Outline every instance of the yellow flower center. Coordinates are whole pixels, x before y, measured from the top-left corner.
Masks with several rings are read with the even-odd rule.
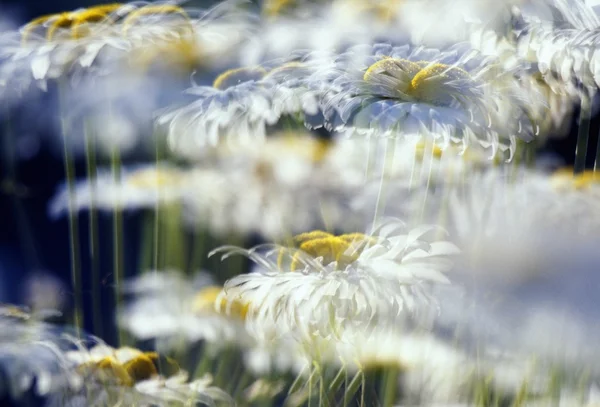
[[[161,355],[156,352],[143,352],[135,350],[135,356],[123,363],[119,362],[114,356],[107,356],[95,362],[88,362],[81,365],[79,369],[85,369],[91,371],[102,381],[116,381],[121,385],[130,387],[139,382],[153,378],[161,373],[167,377],[174,375],[180,371],[178,364],[172,359]]]
[[[578,174],[573,174],[573,168],[565,168],[557,171],[551,176],[551,183],[554,188],[558,190],[585,190],[590,188],[596,184],[600,184],[600,174],[591,170],[587,170]]]
[[[318,230],[296,235],[293,239],[293,248],[298,249],[292,257],[290,268],[292,272],[303,268],[301,256],[304,254],[314,258],[322,258],[322,264],[327,265],[335,262],[337,270],[342,270],[352,263],[356,261],[364,249],[373,241],[372,237],[359,233],[342,234],[337,236],[327,232]],[[279,254],[278,263],[281,268],[287,250],[283,249]]]
[[[291,10],[298,6],[298,0],[265,0],[263,4],[263,13],[268,17],[272,18],[280,15],[284,13],[289,10]]]
[[[377,75],[386,75],[395,78],[399,78],[407,76],[410,78],[414,77],[421,69],[420,65],[412,61],[404,59],[397,59],[389,57],[385,57],[371,65],[364,73],[363,80],[367,82],[371,82],[375,80]]]
[[[145,169],[139,170],[129,175],[126,179],[126,184],[134,187],[148,189],[152,189],[160,187],[170,187],[180,184],[182,177],[182,172],[169,168],[151,168],[149,169]]]
[[[78,39],[89,35],[91,31],[88,24],[114,23],[108,16],[113,12],[119,9],[123,4],[113,3],[88,8],[81,11],[67,12],[42,16],[35,19],[25,25],[21,31],[21,40],[23,44],[27,43],[33,30],[49,23],[46,33],[46,38],[49,42],[53,40],[57,32],[61,29],[71,28],[70,36],[74,39]]]
[[[241,320],[245,319],[250,305],[237,300],[229,300],[223,296],[217,304],[217,300],[223,291],[222,287],[216,286],[209,286],[200,290],[194,299],[193,306],[193,310],[196,312],[216,312],[220,313],[229,310],[228,315],[236,317]]]
[[[407,90],[407,93],[413,96],[418,100],[434,104],[445,103],[447,100],[447,95],[444,91],[449,91],[448,86],[451,82],[458,81],[471,80],[470,75],[461,68],[439,63],[433,63],[425,66],[413,77]]]
[[[430,63],[426,61],[414,61],[385,57],[370,66],[363,75],[363,80],[370,84],[389,88],[389,77],[397,82],[396,90],[418,101],[438,105],[448,104],[452,100],[454,95],[458,95],[457,88],[460,82],[472,81],[471,75],[461,68],[440,63]]]
[[[212,87],[223,90],[247,81],[263,79],[262,78],[266,75],[267,71],[261,67],[243,67],[241,68],[231,69],[224,72],[215,79]]]

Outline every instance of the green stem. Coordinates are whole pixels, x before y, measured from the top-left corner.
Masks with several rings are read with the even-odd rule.
[[[69,140],[69,125],[65,111],[65,104],[64,97],[65,87],[61,86],[59,90],[60,116],[61,129],[63,141],[63,155],[68,195],[68,214],[71,266],[71,278],[73,283],[74,295],[74,324],[76,328],[79,336],[83,327],[83,315],[82,294],[81,271],[78,226],[78,214],[75,209],[74,189],[75,179],[75,169],[73,160],[70,153]]]
[[[93,306],[92,315],[95,336],[103,337],[103,332],[101,302],[100,276],[99,265],[99,248],[98,223],[96,203],[97,191],[97,168],[95,147],[90,126],[86,123],[84,129],[85,148],[87,175],[90,185],[89,231],[90,245],[91,269],[92,291],[92,302]]]
[[[589,135],[591,112],[592,96],[590,95],[584,94],[581,99],[580,112],[580,116],[576,150],[575,154],[574,173],[577,174],[585,171],[588,144],[589,142]]]
[[[363,387],[364,383],[364,374],[362,371],[358,371],[347,387],[344,394],[343,402],[342,406],[347,407],[350,402],[353,398],[359,389],[359,388]],[[364,397],[364,392],[363,395]]]
[[[399,373],[399,369],[395,367],[385,368],[382,384],[381,392],[383,399],[382,407],[392,407],[395,402],[397,394]]]
[[[121,307],[121,287],[123,279],[123,222],[121,196],[118,196],[116,204],[113,211],[113,261],[114,283],[114,300],[115,312],[118,313]],[[121,180],[121,166],[120,153],[118,148],[114,147],[111,156],[111,168],[115,184],[120,186]],[[118,332],[118,343],[123,347],[126,334],[119,327]]]

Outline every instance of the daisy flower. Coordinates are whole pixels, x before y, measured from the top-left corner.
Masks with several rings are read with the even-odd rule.
[[[306,88],[298,78],[305,75],[309,67],[301,62],[292,62],[287,64],[271,67],[255,66],[228,70],[217,77],[211,86],[195,86],[185,92],[196,99],[185,106],[169,109],[158,117],[157,124],[167,126],[170,147],[177,153],[190,157],[201,155],[206,146],[214,146],[222,141],[250,143],[264,140],[269,127],[276,125],[284,117],[299,118],[300,122],[318,114],[318,107],[316,96]]]
[[[174,345],[183,337],[187,342],[205,341],[218,348],[231,344],[248,345],[250,341],[243,324],[247,308],[242,303],[233,303],[226,307],[215,302],[222,289],[214,284],[207,274],[199,274],[193,281],[188,281],[178,272],[155,272],[151,271],[125,284],[124,292],[132,297],[127,303],[119,316],[119,325],[140,340],[158,339],[167,347]],[[227,309],[227,315],[223,312],[219,312],[220,308]]]
[[[334,334],[343,326],[368,326],[399,317],[406,311],[418,313],[421,304],[429,302],[427,284],[446,284],[450,281],[444,274],[452,265],[451,256],[456,253],[456,247],[448,242],[434,238],[440,229],[432,226],[425,226],[406,232],[402,223],[395,221],[386,223],[369,234],[355,233],[336,236],[322,230],[296,235],[291,246],[265,245],[248,250],[232,247],[224,247],[212,253],[225,252],[225,258],[233,254],[244,254],[258,265],[252,273],[234,277],[225,283],[224,296],[229,301],[239,300],[249,304],[247,320],[253,332],[261,332],[261,327],[274,325],[283,334],[296,333],[309,338]]]
[[[599,82],[597,72],[598,58],[595,51],[596,36],[600,21],[596,12],[582,0],[554,0],[545,2],[538,2],[535,7],[521,9],[521,17],[523,21],[523,27],[518,32],[518,48],[521,55],[525,58],[535,61],[541,73],[545,76],[553,74],[564,84],[581,83],[589,89],[595,89]]]
[[[166,58],[169,62],[166,67],[182,69],[187,73],[211,60],[217,55],[223,55],[240,41],[249,27],[242,18],[235,1],[230,1],[207,11],[187,10],[171,2],[116,4],[102,5],[40,17],[23,26],[18,33],[7,33],[0,38],[2,46],[0,73],[0,83],[8,87],[14,76],[20,81],[26,79],[45,88],[47,79],[58,79],[81,71],[105,74],[128,66],[147,67]],[[19,88],[27,87],[29,83],[22,83]],[[236,34],[225,37],[224,32]]]
[[[262,144],[249,145],[245,148],[224,146],[213,151],[215,162],[207,169],[193,177],[183,201],[185,218],[191,225],[206,224],[212,232],[218,235],[233,233],[244,235],[255,233],[274,239],[312,227],[320,227],[324,224],[331,225],[343,225],[349,221],[346,216],[348,195],[357,188],[360,180],[355,179],[345,163],[345,157],[340,156],[336,145],[314,137],[307,132],[290,131],[274,134]]]
[[[124,169],[118,181],[112,171],[100,171],[96,178],[79,181],[71,192],[75,204],[72,210],[76,212],[94,207],[104,211],[111,211],[117,208],[135,209],[146,208],[153,208],[158,204],[168,204],[180,201],[183,195],[187,177],[190,173],[178,168],[166,165],[149,165],[131,169]],[[69,212],[70,191],[63,184],[51,201],[48,208],[50,216],[56,218]]]
[[[0,369],[4,380],[0,388],[0,396],[8,395],[12,399],[16,400],[32,389],[38,396],[46,396],[52,393],[60,391],[80,383],[79,378],[68,369],[65,352],[69,349],[70,344],[61,337],[64,331],[44,322],[44,318],[54,315],[50,312],[40,312],[32,314],[25,309],[16,306],[6,305],[0,305]]]
[[[176,362],[155,352],[146,352],[126,347],[115,349],[101,343],[89,349],[82,348],[76,351],[69,352],[67,356],[75,370],[83,380],[83,386],[77,391],[54,395],[49,401],[51,406],[68,405],[77,405],[82,402],[90,406],[121,405],[154,406],[182,406],[199,403],[212,406],[217,401],[233,404],[231,398],[222,390],[211,386],[212,378],[208,375],[192,381],[188,381],[188,374],[178,366]]]
[[[513,126],[498,120],[504,110],[510,110],[508,103],[514,103],[518,108],[518,100],[493,86],[500,79],[496,73],[498,66],[488,58],[483,57],[470,47],[460,44],[443,51],[409,46],[393,47],[384,43],[371,46],[357,46],[334,58],[330,66],[319,71],[313,77],[316,82],[331,82],[331,89],[325,93],[324,113],[333,130],[347,130],[361,134],[394,137],[398,135],[428,135],[445,143],[459,142],[467,146],[475,141],[494,152],[500,149],[514,151],[517,137],[530,141],[534,135],[530,123],[519,118]]]

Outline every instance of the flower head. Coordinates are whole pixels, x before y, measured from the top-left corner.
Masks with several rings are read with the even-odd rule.
[[[398,317],[406,310],[417,313],[421,305],[428,302],[426,284],[431,283],[449,283],[444,273],[451,265],[450,256],[456,252],[456,248],[448,242],[436,240],[435,236],[438,231],[436,227],[421,227],[403,234],[403,224],[396,222],[388,222],[368,235],[359,233],[338,235],[318,231],[297,235],[289,246],[267,245],[248,250],[227,247],[217,250],[226,252],[225,257],[234,254],[244,254],[257,264],[253,273],[234,277],[225,284],[224,295],[229,301],[240,300],[249,304],[246,320],[257,334],[274,325],[279,332],[285,334],[293,333],[307,336],[336,334],[341,326],[366,326]]]
[[[176,272],[151,272],[127,283],[125,292],[133,296],[120,314],[119,319],[120,325],[136,337],[143,340],[152,338],[158,339],[161,346],[169,348],[183,338],[189,342],[204,341],[216,349],[229,344],[249,345],[250,340],[243,327],[247,307],[241,303],[221,304],[217,300],[222,288],[215,285],[207,275],[201,274],[191,282]],[[223,312],[227,307],[227,314]]]
[[[202,156],[202,151],[208,146],[214,146],[224,141],[249,143],[263,140],[267,133],[269,127],[274,126],[284,117],[290,117],[301,122],[318,113],[316,96],[306,88],[296,79],[309,69],[307,65],[294,62],[290,64],[282,64],[271,67],[256,66],[233,69],[225,72],[216,77],[212,86],[196,86],[185,91],[196,99],[187,105],[169,109],[158,117],[158,124],[167,125],[170,145],[175,152],[191,156]]]
[[[154,352],[145,352],[132,348],[124,347],[115,349],[103,344],[99,344],[89,349],[83,348],[77,351],[72,351],[67,355],[75,370],[85,380],[81,389],[52,397],[48,403],[57,406],[70,400],[84,399],[87,406],[98,406],[120,404],[133,405],[182,406],[197,403],[212,405],[215,400],[232,403],[231,398],[220,389],[210,386],[212,378],[208,375],[193,381],[188,381],[188,375],[174,360]]]
[[[382,43],[371,46],[357,46],[342,54],[334,57],[331,67],[317,71],[313,78],[317,82],[331,82],[330,89],[325,92],[324,111],[330,126],[334,129],[392,137],[416,135],[442,139],[445,145],[452,141],[467,144],[476,142],[495,151],[501,148],[514,150],[516,137],[530,140],[533,135],[530,125],[518,121],[514,127],[492,120],[499,116],[500,107],[507,110],[509,101],[517,105],[517,100],[508,95],[500,93],[504,98],[495,97],[500,90],[496,88],[498,65],[469,47],[460,44],[445,50],[428,49],[409,46],[393,47]],[[499,108],[495,103],[503,103]]]

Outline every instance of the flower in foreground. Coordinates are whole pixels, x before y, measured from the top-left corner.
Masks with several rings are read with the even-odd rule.
[[[4,397],[6,392],[13,399],[18,400],[25,393],[32,390],[38,395],[43,396],[75,386],[79,383],[78,377],[69,369],[65,353],[70,344],[62,336],[65,331],[44,322],[44,316],[52,316],[44,313],[30,313],[25,309],[16,306],[6,305],[0,305],[0,371],[2,375],[2,382],[0,386],[0,398]]]
[[[83,384],[78,391],[54,395],[50,401],[50,405],[55,406],[83,403],[88,406],[125,405],[148,406],[181,406],[201,404],[212,405],[217,401],[233,404],[231,398],[223,391],[211,385],[212,378],[208,375],[192,381],[188,381],[188,374],[172,359],[153,352],[143,352],[137,349],[125,347],[115,349],[103,344],[98,344],[91,348],[68,352],[67,356],[74,369],[83,380]]]
[[[407,231],[400,221],[388,221],[373,230],[371,234],[356,233],[337,235],[322,231],[315,231],[297,235],[286,245],[263,245],[249,250],[233,247],[224,247],[214,252],[225,252],[224,258],[234,254],[244,254],[257,264],[254,272],[232,278],[224,285],[224,296],[229,301],[240,301],[249,304],[246,320],[253,332],[259,333],[272,325],[282,334],[298,334],[310,337],[335,335],[339,328],[347,325],[366,327],[376,323],[396,321],[407,312],[417,315],[421,306],[431,304],[426,287],[431,284],[448,284],[449,280],[444,274],[452,265],[452,257],[458,250],[451,242],[438,239],[440,229],[434,226],[424,226]]]

